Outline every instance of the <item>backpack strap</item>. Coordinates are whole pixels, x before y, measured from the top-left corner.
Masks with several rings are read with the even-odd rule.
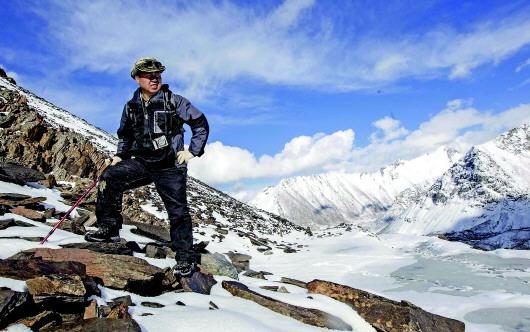
[[[169,128],[173,128],[173,118],[175,118],[176,122],[176,133],[181,132],[179,133],[184,133],[183,123],[177,112],[177,105],[174,103],[172,98],[173,94],[171,90],[170,91],[168,87],[169,86],[165,85],[163,86],[164,92],[164,108],[166,111],[168,110],[172,112],[174,116],[170,116],[170,123]]]

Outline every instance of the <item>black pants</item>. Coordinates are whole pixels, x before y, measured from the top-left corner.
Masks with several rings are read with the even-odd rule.
[[[103,172],[98,190],[96,213],[98,227],[121,228],[122,222],[121,210],[123,191],[136,188],[154,182],[157,190],[163,201],[169,217],[170,225],[171,247],[176,253],[176,259],[192,261],[194,257],[192,246],[193,245],[192,224],[186,197],[186,185],[187,169],[183,167],[153,168],[138,159],[128,159],[109,167]]]

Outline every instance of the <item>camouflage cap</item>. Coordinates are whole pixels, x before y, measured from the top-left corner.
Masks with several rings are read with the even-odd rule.
[[[134,63],[134,64],[131,71],[131,77],[134,79],[136,75],[138,75],[140,71],[141,72],[162,72],[165,70],[165,66],[160,62],[156,59],[153,57],[143,57],[139,59]]]

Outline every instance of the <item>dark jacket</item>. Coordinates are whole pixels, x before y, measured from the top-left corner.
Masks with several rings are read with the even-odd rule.
[[[194,156],[202,156],[209,134],[209,127],[206,117],[185,98],[170,91],[165,83],[160,90],[147,103],[141,98],[140,87],[135,91],[132,99],[127,102],[124,107],[118,132],[119,141],[116,155],[123,159],[129,159],[132,155],[149,163],[169,165],[174,165],[176,152],[184,150],[184,133],[183,124],[185,123],[191,127],[192,135],[189,150]],[[169,144],[166,148],[154,149],[153,140],[165,135]]]

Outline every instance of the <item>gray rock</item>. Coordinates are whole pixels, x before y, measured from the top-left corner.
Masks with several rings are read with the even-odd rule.
[[[147,244],[145,248],[145,253],[147,257],[152,258],[158,258],[156,259],[166,258],[166,252],[165,248],[159,246],[154,244]]]
[[[215,275],[221,275],[229,277],[234,279],[238,279],[238,271],[222,254],[218,253],[211,254],[201,254],[201,261],[200,265],[201,271]]]

